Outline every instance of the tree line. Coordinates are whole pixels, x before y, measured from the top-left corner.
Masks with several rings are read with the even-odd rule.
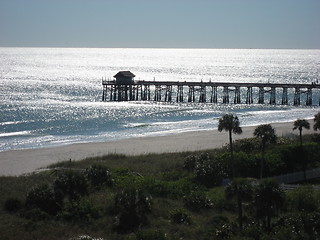
[[[229,146],[231,158],[231,172],[232,174],[231,176],[232,180],[235,176],[234,155],[233,145],[232,134],[242,134],[242,129],[240,126],[240,122],[238,117],[232,114],[226,114],[221,118],[219,119],[218,128],[220,132],[224,130],[228,132],[229,136]],[[274,128],[269,124],[263,124],[256,127],[253,133],[254,137],[260,141],[261,147],[260,170],[260,179],[264,178],[263,177],[263,173],[265,153],[266,147],[268,143],[275,143],[277,138]],[[299,129],[300,150],[301,158],[303,155],[302,129],[310,129],[310,124],[307,120],[303,119],[297,119],[293,124],[293,130]],[[314,116],[314,123],[313,127],[316,132],[320,127],[320,112]],[[306,176],[305,172],[306,170],[305,164],[303,164],[304,176]]]

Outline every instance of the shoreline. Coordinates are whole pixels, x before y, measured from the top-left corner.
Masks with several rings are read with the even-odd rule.
[[[78,161],[87,158],[101,156],[111,154],[138,155],[157,153],[167,153],[193,151],[212,149],[221,147],[228,144],[228,135],[225,131],[221,132],[217,130],[201,130],[203,131],[186,132],[163,136],[153,136],[132,138],[107,142],[79,143],[55,147],[18,150],[12,150],[0,152],[0,176],[14,176],[31,173],[38,169],[46,167],[54,163],[71,160]],[[298,136],[299,130],[293,131],[293,121],[291,122],[285,122],[271,123],[279,137],[293,134]],[[242,135],[233,135],[233,140],[253,137],[253,132],[256,126],[244,126]],[[303,134],[314,133],[313,126],[313,121],[309,119],[310,125],[310,130],[303,129]]]

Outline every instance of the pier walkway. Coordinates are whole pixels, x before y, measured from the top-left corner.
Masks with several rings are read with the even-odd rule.
[[[176,102],[222,103],[227,104],[231,103],[238,104],[244,103],[249,104],[260,104],[305,105],[309,106],[316,105],[320,105],[320,84],[300,84],[256,83],[242,83],[220,82],[190,82],[168,81],[142,81],[144,80],[134,81],[129,84],[119,84],[115,81],[108,81],[102,78],[103,92],[102,101],[153,101]]]

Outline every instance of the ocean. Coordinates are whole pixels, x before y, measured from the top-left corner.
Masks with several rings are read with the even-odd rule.
[[[305,83],[320,82],[320,50],[267,50],[245,49],[149,49],[123,48],[119,49],[97,48],[0,48],[0,151],[58,146],[73,143],[110,141],[135,137],[165,135],[191,131],[217,129],[218,120],[223,114],[232,113],[239,117],[241,126],[252,126],[265,123],[293,121],[299,118],[310,119],[320,111],[319,104],[320,91],[313,91],[313,106],[293,106],[292,101],[287,105],[249,104],[174,103],[137,101],[133,102],[102,102],[102,78],[111,79],[118,71],[127,70],[135,74],[135,80],[160,81],[197,81],[283,83]],[[289,92],[289,99],[293,99],[293,92]],[[278,94],[277,101],[281,98]]]

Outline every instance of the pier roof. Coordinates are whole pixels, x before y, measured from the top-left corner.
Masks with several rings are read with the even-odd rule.
[[[127,78],[134,78],[135,76],[134,74],[129,71],[119,71],[115,76],[114,74],[114,78],[124,77]]]

